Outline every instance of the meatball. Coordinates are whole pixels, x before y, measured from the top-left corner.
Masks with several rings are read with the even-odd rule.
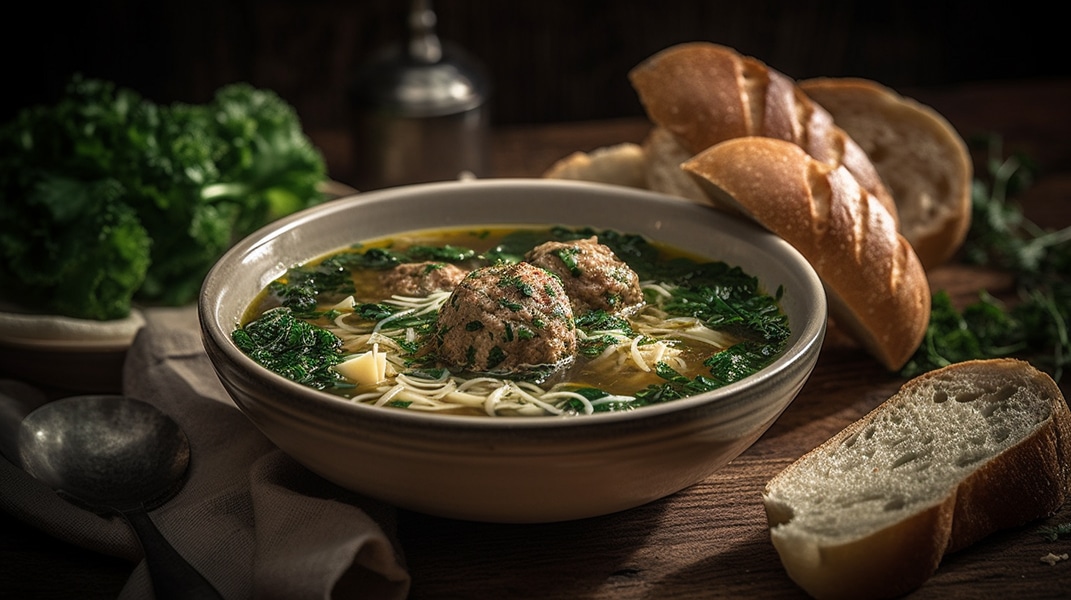
[[[452,290],[465,276],[467,272],[453,264],[440,262],[425,261],[421,262],[401,264],[380,274],[380,282],[391,295],[413,296],[422,297],[435,292]]]
[[[483,267],[470,272],[455,289],[440,311],[437,322],[436,336],[438,357],[444,362],[454,367],[476,372],[539,379],[571,361],[575,355],[577,342],[572,310],[565,292],[558,277],[528,262]]]
[[[574,314],[579,315],[592,310],[603,310],[610,313],[626,312],[643,304],[643,297],[638,275],[624,262],[619,259],[610,248],[602,244],[594,236],[588,239],[565,242],[546,242],[534,248],[526,254],[525,260],[558,275],[570,299]]]

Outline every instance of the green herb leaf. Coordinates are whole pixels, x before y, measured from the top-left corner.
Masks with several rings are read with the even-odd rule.
[[[323,200],[316,188],[325,178],[325,162],[303,134],[293,109],[272,92],[237,83],[220,89],[213,100],[205,104],[158,105],[109,82],[76,76],[69,82],[64,95],[55,105],[30,107],[0,127],[0,222],[0,278],[5,282],[0,293],[10,301],[47,312],[82,318],[113,319],[128,315],[133,300],[151,304],[185,304],[195,300],[206,272],[232,243],[271,220]]]
[[[1012,198],[1031,184],[1036,166],[1023,156],[1002,157],[1000,137],[993,136],[988,139],[989,157],[985,168],[974,183],[972,201],[972,225],[962,250],[965,262],[988,265],[1014,275],[1016,297],[1006,305],[986,292],[960,312],[954,308],[946,292],[938,290],[933,294],[931,320],[923,343],[901,371],[902,376],[909,377],[952,363],[981,358],[1016,357],[1028,360],[1051,375],[1058,381],[1071,362],[1071,343],[1067,333],[1071,315],[1071,227],[1055,231],[1047,230],[1027,219]]]
[[[265,312],[261,317],[234,331],[231,336],[239,349],[263,366],[294,381],[319,389],[331,387],[342,381],[342,377],[331,367],[342,362],[341,339],[328,331],[298,319],[289,308],[279,307]]]

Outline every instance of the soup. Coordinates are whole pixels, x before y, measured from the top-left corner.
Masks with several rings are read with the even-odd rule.
[[[292,268],[262,291],[232,336],[238,346],[260,364],[295,381],[356,402],[401,409],[490,416],[569,416],[631,409],[693,395],[732,383],[766,366],[779,355],[789,335],[788,321],[778,304],[782,290],[766,291],[755,278],[734,266],[694,256],[634,234],[584,228],[503,226],[415,231],[363,242]]]

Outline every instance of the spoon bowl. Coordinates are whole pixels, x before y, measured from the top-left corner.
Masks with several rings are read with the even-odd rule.
[[[23,469],[73,503],[101,514],[119,514],[129,523],[141,543],[157,598],[220,598],[218,592],[167,542],[146,513],[170,499],[184,483],[190,457],[190,447],[187,437],[175,421],[148,403],[117,395],[88,395],[68,398],[46,403],[33,410],[21,422],[17,437],[18,456]]]
[[[187,437],[174,421],[150,404],[115,395],[76,396],[54,401],[36,409],[25,418],[19,432],[18,447],[23,469],[63,495],[92,508],[121,512],[137,509],[151,510],[171,497],[182,485],[189,462],[190,450]]]

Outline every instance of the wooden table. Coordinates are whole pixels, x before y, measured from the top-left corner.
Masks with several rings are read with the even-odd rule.
[[[619,514],[550,525],[503,525],[460,522],[401,511],[397,533],[413,578],[412,599],[475,598],[622,598],[803,597],[784,573],[768,537],[760,496],[764,483],[779,470],[893,394],[902,381],[885,371],[832,330],[814,373],[794,403],[754,446],[709,479],[663,500]],[[908,93],[944,113],[965,137],[991,132],[1003,134],[1008,148],[1024,151],[1044,167],[1041,177],[1022,201],[1029,215],[1049,227],[1071,225],[1071,80],[1044,82],[999,82],[939,90],[912,90]],[[1071,502],[1052,518],[994,536],[945,559],[937,573],[912,598],[986,597],[1051,598],[1071,595],[1071,560],[1050,565],[1040,559],[1049,553],[1071,553],[1071,538],[1050,543],[1039,534],[1041,525],[1071,522]],[[114,598],[133,566],[119,560],[93,554],[50,538],[6,514],[0,518],[0,596]],[[494,175],[499,176],[537,176],[553,161],[569,153],[619,142],[641,140],[650,127],[643,119],[507,128],[494,132]],[[982,269],[950,264],[931,273],[932,288],[948,290],[959,304],[971,301],[982,287],[997,291],[1006,279]],[[330,162],[345,160],[343,138],[331,132],[311,132]],[[1071,398],[1071,385],[1065,376],[1061,388]]]

